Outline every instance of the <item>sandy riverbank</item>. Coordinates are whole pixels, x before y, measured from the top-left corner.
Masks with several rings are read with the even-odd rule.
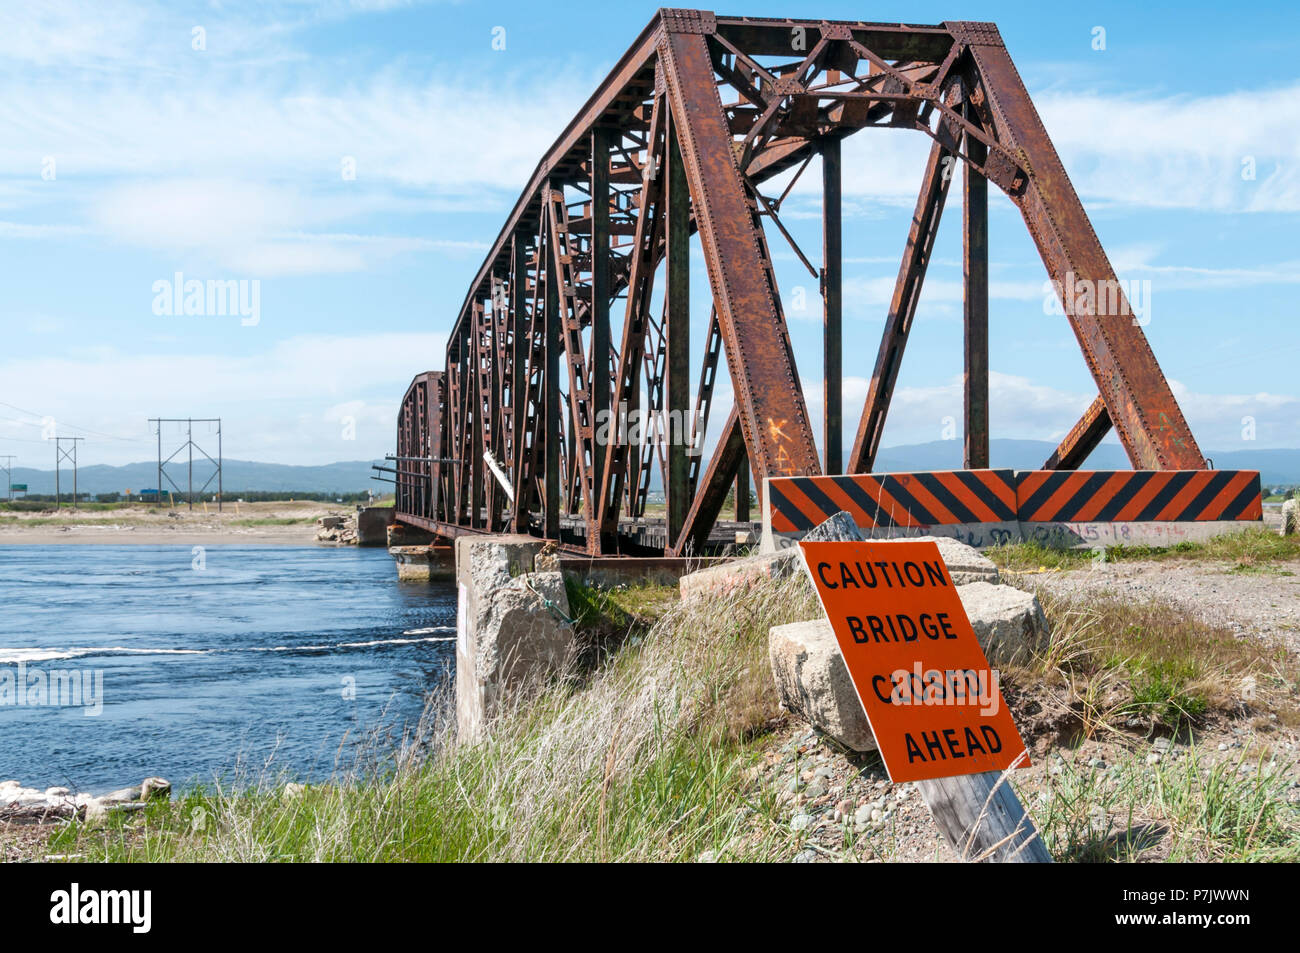
[[[88,544],[191,545],[237,544],[290,545],[316,545],[317,519],[329,515],[347,515],[355,511],[351,506],[308,501],[226,504],[220,514],[213,503],[204,508],[170,510],[139,506],[125,506],[108,509],[54,509],[32,512],[0,511],[0,545],[43,544],[84,545]]]

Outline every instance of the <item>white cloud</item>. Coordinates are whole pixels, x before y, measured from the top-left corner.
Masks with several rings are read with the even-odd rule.
[[[598,68],[539,79],[537,72],[467,74],[417,57],[369,63],[363,51],[347,57],[304,55],[293,44],[302,26],[404,3],[327,1],[270,4],[234,3],[198,11],[178,11],[163,3],[144,6],[66,2],[0,13],[0,71],[7,93],[0,101],[0,125],[11,132],[0,141],[0,174],[9,179],[0,193],[0,206],[8,211],[0,238],[63,237],[91,229],[111,241],[204,255],[215,265],[266,274],[360,270],[394,254],[459,246],[454,234],[431,246],[409,237],[377,234],[366,244],[340,237],[377,231],[375,217],[506,209],[550,143],[598,80]],[[190,49],[191,21],[204,24],[209,42],[204,52]],[[41,179],[47,156],[54,160],[55,178]]]
[[[1110,95],[1100,93],[1049,91],[1032,97],[1075,188],[1085,201],[1143,208],[1156,207],[1202,210],[1300,212],[1300,83],[1294,85],[1201,96]],[[874,215],[873,204],[910,207],[914,205],[932,140],[923,133],[870,129],[844,140],[843,185],[849,213]],[[815,199],[820,187],[815,176],[803,176],[793,193],[805,200]],[[786,213],[791,219],[813,215],[814,208],[802,206]],[[1255,179],[1242,179],[1243,161],[1253,159]]]
[[[62,423],[60,433],[86,434],[82,463],[122,463],[151,458],[147,417],[191,415],[222,418],[227,457],[289,463],[322,463],[345,459],[378,458],[393,448],[397,404],[411,377],[419,371],[443,367],[446,339],[444,334],[390,333],[359,336],[304,336],[287,339],[248,354],[214,353],[173,354],[126,353],[102,347],[73,355],[7,361],[0,368],[8,393],[43,395],[44,405],[26,407],[39,417],[0,410],[0,439],[19,439],[23,456],[40,436],[40,417],[47,415]],[[356,440],[343,439],[342,417],[355,418]],[[231,334],[256,335],[263,332],[232,323]],[[51,379],[65,382],[58,389],[48,388]]]
[[[1294,446],[1300,427],[1300,398],[1283,394],[1215,394],[1192,391],[1178,381],[1170,384],[1202,451]],[[1037,383],[1023,376],[991,371],[990,376],[990,431],[995,438],[1060,441],[1096,396],[1096,392],[1072,392]],[[963,394],[960,376],[946,383],[927,387],[905,386],[895,389],[881,445],[888,447],[940,440],[950,417],[960,436],[963,411]],[[851,445],[869,384],[869,378],[847,376],[844,380],[845,448]],[[811,419],[819,436],[822,411],[822,381],[805,381],[805,393]],[[1255,419],[1254,443],[1243,441],[1243,418]]]
[[[894,276],[880,276],[871,278],[855,277],[845,279],[843,283],[844,302],[849,312],[877,320],[891,301],[896,282]],[[961,306],[964,294],[962,281],[928,276],[923,284],[919,307],[951,310]],[[989,294],[991,299],[1027,301],[1040,300],[1044,297],[1043,282],[990,281]]]

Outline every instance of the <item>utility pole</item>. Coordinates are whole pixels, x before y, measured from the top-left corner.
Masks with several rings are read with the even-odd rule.
[[[71,463],[73,471],[73,509],[77,507],[77,444],[85,439],[81,437],[71,437],[55,436],[56,450],[56,509],[61,508],[60,464],[66,460]],[[71,444],[70,449],[64,449],[63,445],[65,442]]]
[[[187,487],[185,491],[188,507],[192,512],[194,499],[193,474],[194,453],[195,449],[214,466],[215,470],[199,489],[200,498],[214,479],[217,484],[217,497],[218,513],[222,510],[223,495],[222,462],[222,441],[221,418],[150,418],[149,422],[157,426],[157,449],[158,499],[161,504],[164,477],[178,493],[183,491],[165,470],[166,464],[172,461],[184,450],[187,455]],[[215,459],[193,441],[193,427],[195,423],[215,425],[218,455]],[[186,441],[167,457],[163,458],[162,430],[163,424],[185,424]]]
[[[0,455],[0,459],[4,459],[4,464],[0,465],[0,469],[3,469],[6,475],[5,481],[6,485],[6,492],[8,501],[12,502],[13,498],[12,469],[12,462],[16,457],[12,455]]]

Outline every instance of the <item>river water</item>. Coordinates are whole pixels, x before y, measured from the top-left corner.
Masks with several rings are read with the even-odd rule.
[[[398,583],[392,560],[384,549],[220,545],[190,546],[0,546],[0,780],[14,779],[29,787],[61,786],[97,793],[138,783],[146,775],[162,775],[178,785],[212,782],[216,777],[289,776],[303,780],[321,779],[355,762],[355,740],[382,730],[395,738],[417,725],[428,694],[448,678],[454,661],[455,590],[450,586]]]

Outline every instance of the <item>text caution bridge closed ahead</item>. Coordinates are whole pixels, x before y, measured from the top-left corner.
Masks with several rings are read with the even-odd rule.
[[[938,549],[932,541],[867,541],[859,542],[803,542],[799,544],[893,783],[1003,770],[1028,764],[1027,752],[999,689],[997,673],[990,668]]]

